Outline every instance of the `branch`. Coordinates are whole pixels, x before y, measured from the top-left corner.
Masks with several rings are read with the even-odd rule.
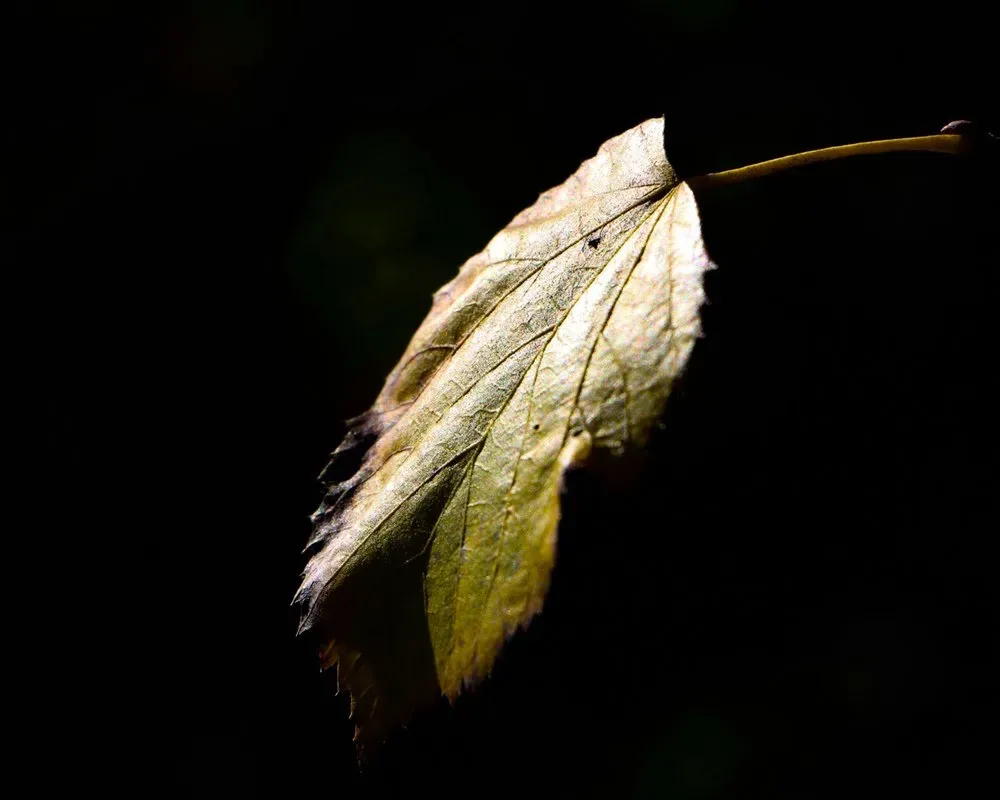
[[[854,156],[906,151],[916,151],[960,154],[969,151],[971,142],[968,136],[956,134],[940,134],[927,136],[871,141],[813,150],[769,160],[738,168],[699,176],[688,180],[688,184],[695,189],[733,184],[765,176],[795,167]]]

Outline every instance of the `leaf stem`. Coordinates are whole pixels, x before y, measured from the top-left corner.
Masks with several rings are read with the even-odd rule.
[[[688,180],[688,184],[694,189],[733,184],[762,177],[788,169],[816,163],[860,155],[907,151],[919,151],[958,154],[969,149],[968,137],[954,134],[939,134],[927,136],[870,141],[813,150],[769,160],[738,168],[698,176]]]

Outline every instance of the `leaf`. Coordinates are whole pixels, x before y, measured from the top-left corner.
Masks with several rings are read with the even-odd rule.
[[[703,272],[712,266],[704,250],[696,204],[689,186],[678,181],[663,152],[663,121],[654,118],[607,142],[562,185],[542,194],[534,205],[519,214],[434,297],[433,306],[369,412],[355,420],[333,459],[371,443],[355,476],[332,486],[314,518],[313,548],[296,601],[302,605],[302,630],[317,638],[324,667],[338,663],[338,686],[350,688],[359,742],[375,741],[439,691],[452,698],[487,675],[504,641],[541,609],[554,561],[562,475],[597,446],[617,451],[645,440],[698,336]]]

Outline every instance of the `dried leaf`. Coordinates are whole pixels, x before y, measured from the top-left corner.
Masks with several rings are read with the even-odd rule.
[[[439,690],[452,698],[487,675],[505,639],[541,609],[554,561],[562,474],[598,446],[618,451],[645,440],[698,336],[703,272],[712,266],[704,250],[696,204],[690,188],[677,179],[663,152],[663,121],[656,118],[608,141],[562,185],[544,193],[463,266],[456,278],[436,293],[432,308],[368,414],[357,419],[334,457],[373,441],[353,478],[333,486],[314,517],[313,554],[296,600],[302,604],[302,628],[318,638],[324,667],[338,662],[338,683],[349,687],[360,741],[377,740]]]

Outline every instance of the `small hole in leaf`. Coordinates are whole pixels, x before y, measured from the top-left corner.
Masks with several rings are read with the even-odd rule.
[[[601,238],[600,236],[589,239],[587,243],[590,248],[596,249],[600,243]]]
[[[532,426],[533,431],[534,430],[538,431],[540,427],[541,426],[537,423]]]

